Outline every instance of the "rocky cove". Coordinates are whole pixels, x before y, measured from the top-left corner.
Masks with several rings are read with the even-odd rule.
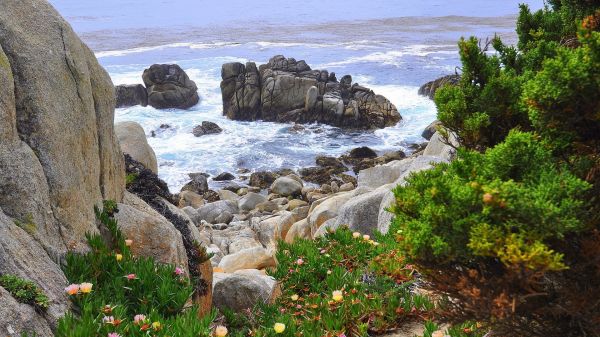
[[[95,55],[54,8],[44,0],[0,1],[0,275],[10,274],[34,282],[50,300],[45,312],[19,301],[16,296],[0,285],[0,335],[17,336],[24,330],[42,336],[54,336],[60,319],[74,306],[64,288],[69,284],[64,269],[69,252],[90,252],[87,236],[94,234],[108,236],[97,213],[105,201],[115,201],[114,219],[135,257],[150,257],[160,263],[177,266],[177,274],[190,275],[203,291],[188,302],[239,313],[275,299],[281,294],[281,284],[266,272],[275,266],[278,241],[291,244],[300,239],[314,240],[343,227],[368,237],[388,232],[393,215],[388,210],[394,200],[393,187],[404,184],[409,175],[452,160],[456,144],[438,133],[439,123],[433,122],[409,141],[387,143],[384,151],[361,141],[379,132],[395,133],[404,113],[385,94],[355,82],[351,74],[338,78],[334,71],[312,69],[305,61],[277,55],[258,67],[255,62],[220,62],[220,82],[209,90],[219,90],[223,116],[227,116],[227,125],[206,120],[198,114],[194,127],[185,129],[185,136],[214,140],[217,152],[197,155],[193,160],[216,160],[219,152],[218,136],[228,132],[229,123],[256,123],[266,128],[281,127],[289,134],[339,133],[356,140],[333,148],[330,153],[308,153],[301,163],[275,165],[264,158],[261,170],[241,160],[226,167],[213,167],[213,172],[186,170],[183,180],[173,183],[160,175],[172,166],[167,158],[161,160],[151,145],[153,140],[180,129],[150,114],[157,127],[149,131],[132,119],[126,121],[128,109],[150,106],[163,113],[176,115],[202,104],[204,83],[197,83],[179,64],[161,63],[147,66],[141,75],[142,84],[115,85]],[[453,76],[425,84],[419,93],[430,98],[437,87],[458,82]],[[198,265],[197,244],[204,248],[210,259]],[[424,330],[419,323],[399,336],[411,336]],[[426,115],[418,125],[428,125],[433,119]],[[115,107],[122,116],[115,124]],[[181,140],[181,146],[192,146]]]

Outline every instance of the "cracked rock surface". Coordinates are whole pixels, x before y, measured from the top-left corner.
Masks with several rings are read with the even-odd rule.
[[[340,127],[366,129],[377,129],[395,125],[402,119],[395,106],[386,97],[376,94],[371,90],[356,83],[352,84],[352,77],[346,74],[339,82],[334,73],[330,73],[326,70],[313,70],[304,62],[278,55],[270,59],[268,63],[257,67],[255,63],[227,63],[222,66],[222,78],[221,87],[224,115],[233,120],[260,120],[280,122],[312,123],[317,122]]]

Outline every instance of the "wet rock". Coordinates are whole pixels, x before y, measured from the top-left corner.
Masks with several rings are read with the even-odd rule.
[[[190,80],[188,76],[179,65],[173,64],[154,64],[149,68],[144,70],[142,77],[148,93],[148,104],[157,109],[165,109],[172,108],[187,109],[195,105],[199,102],[199,98],[196,85],[194,81]]]
[[[228,181],[236,179],[234,178],[236,177],[232,174],[227,172],[223,172],[212,179],[215,181]]]
[[[205,135],[222,133],[220,132],[224,131],[215,123],[207,121],[203,121],[201,125],[198,125],[194,127],[192,132],[195,137],[199,137]]]
[[[144,107],[148,105],[148,97],[146,89],[142,84],[136,84],[132,85],[121,85],[115,86],[116,106],[117,108],[121,108],[134,106],[139,105],[144,106]]]
[[[206,176],[201,174],[193,174],[195,175],[190,174],[191,181],[187,183],[182,187],[181,191],[191,191],[193,192],[201,195],[208,191],[208,182]]]
[[[432,136],[436,133],[438,128],[442,125],[440,121],[438,119],[427,126],[424,130],[421,135],[422,137],[428,140],[430,140]]]
[[[377,157],[377,153],[373,150],[368,147],[364,146],[365,147],[359,147],[351,150],[348,155],[350,158],[359,159],[369,158],[373,158]]]
[[[258,187],[262,189],[269,188],[274,181],[279,177],[279,175],[275,173],[266,171],[259,171],[261,172],[256,172],[251,174],[249,184],[251,186]]]
[[[318,122],[343,127],[371,129],[395,125],[401,118],[394,105],[381,95],[377,95],[368,89],[351,83],[352,79],[348,74],[338,83],[335,79],[335,75],[325,71],[313,70],[304,62],[278,55],[270,59],[268,63],[257,68],[255,63],[229,63],[223,65],[221,87],[224,114],[235,120],[255,120],[260,119],[268,121],[306,123]]]
[[[460,81],[460,75],[448,75],[429,82],[420,87],[418,91],[419,95],[426,96],[432,99],[435,97],[435,94],[439,88],[448,85],[457,85]]]

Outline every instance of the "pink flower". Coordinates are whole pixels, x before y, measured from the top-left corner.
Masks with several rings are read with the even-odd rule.
[[[125,276],[128,280],[134,280],[138,277],[134,274],[129,274]]]
[[[342,333],[338,336],[341,337],[345,337],[347,336],[343,333]]]
[[[114,333],[109,333],[107,337],[122,337],[118,334],[113,332]]]
[[[138,324],[142,323],[146,320],[146,316],[142,314],[139,314],[134,316],[134,324],[136,325],[140,325]]]
[[[103,317],[102,321],[104,322],[102,323],[114,325],[114,322],[115,320],[113,316],[106,316],[104,317]]]
[[[175,274],[179,276],[183,274],[184,272],[182,268],[178,267],[176,267],[175,270]]]
[[[76,295],[79,291],[80,290],[80,286],[77,284],[72,284],[65,288],[65,292],[70,295]]]
[[[303,258],[302,260],[301,258],[297,260],[296,263],[298,265],[302,265],[304,263]]]

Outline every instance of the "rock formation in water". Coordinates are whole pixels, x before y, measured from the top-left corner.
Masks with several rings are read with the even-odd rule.
[[[189,79],[188,75],[177,64],[154,64],[149,68],[144,70],[142,78],[147,89],[148,97],[148,104],[158,109],[176,108],[183,109],[187,109],[195,105],[199,102],[199,98],[195,82]]]
[[[457,85],[460,80],[460,75],[447,75],[432,81],[428,82],[420,87],[418,91],[419,95],[426,96],[432,99],[435,97],[435,94],[438,89],[446,85]]]
[[[227,63],[222,66],[222,78],[221,87],[224,115],[233,120],[263,120],[267,121],[309,123],[316,122],[342,127],[368,129],[382,128],[395,125],[401,118],[395,106],[383,96],[376,94],[371,90],[352,82],[352,78],[347,74],[339,82],[334,74],[324,70],[313,70],[304,62],[278,55],[270,59],[268,63],[257,68],[255,63],[249,61],[246,65],[239,63]]]
[[[195,105],[199,102],[199,97],[196,84],[192,81],[181,67],[175,64],[155,64],[144,70],[142,77],[144,84],[121,85],[115,86],[116,98],[116,107],[120,108],[138,105],[145,106],[150,105],[155,108],[160,109],[178,108],[179,109],[187,109]]]

